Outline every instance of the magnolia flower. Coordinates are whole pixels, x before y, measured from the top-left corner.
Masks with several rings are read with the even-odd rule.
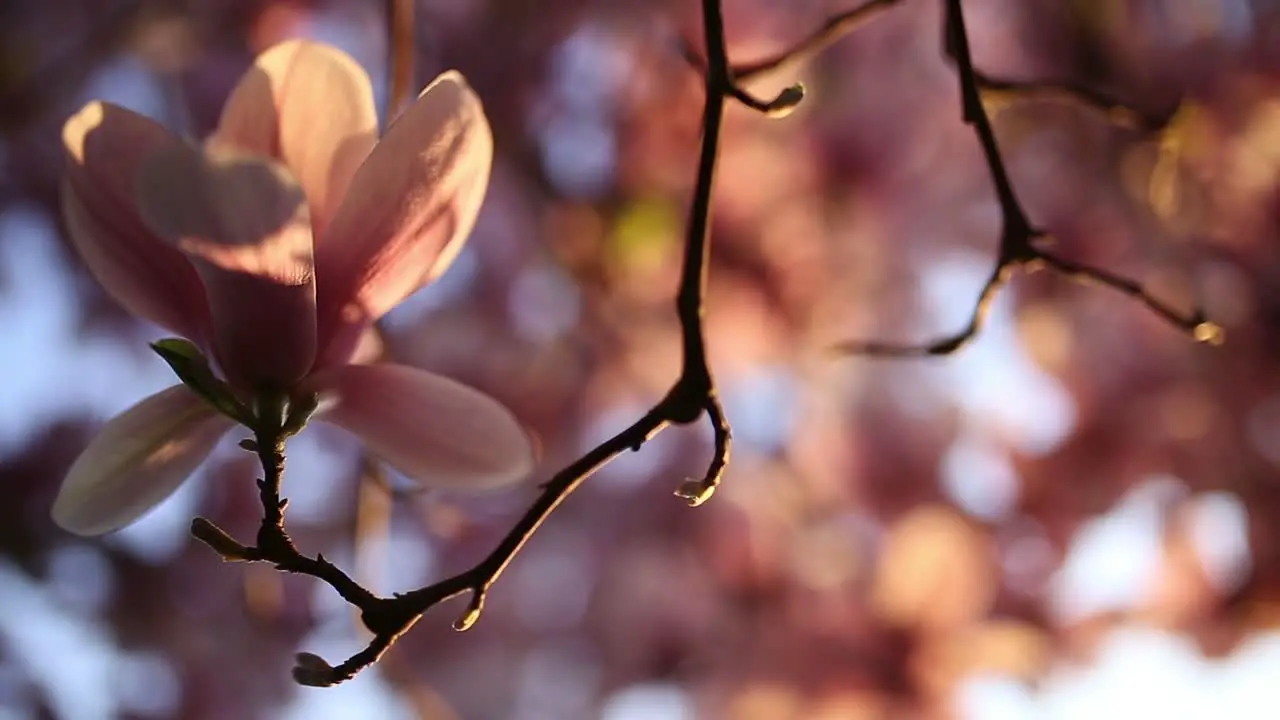
[[[456,71],[438,76],[378,141],[376,113],[368,76],[349,56],[324,45],[293,40],[266,50],[238,84],[223,110],[216,132],[202,145],[186,142],[145,117],[108,103],[91,102],[67,121],[62,134],[69,164],[61,195],[70,237],[92,274],[125,309],[183,336],[212,354],[232,392],[250,406],[269,394],[322,397],[323,419],[352,432],[389,464],[427,485],[451,488],[492,488],[518,480],[531,469],[532,449],[527,435],[505,407],[476,390],[423,370],[392,364],[360,364],[357,352],[374,321],[448,268],[472,228],[485,193],[492,157],[492,136],[479,99]],[[109,532],[128,524],[176,490],[237,422],[181,384],[146,398],[107,423],[70,469],[53,507],[53,517],[64,529],[87,535]]]

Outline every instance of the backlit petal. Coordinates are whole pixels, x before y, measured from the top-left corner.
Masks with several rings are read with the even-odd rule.
[[[62,207],[70,237],[89,270],[108,293],[131,313],[198,342],[206,340],[209,319],[200,279],[186,257],[153,234],[138,217],[133,195],[134,180],[143,159],[158,149],[181,141],[158,124],[125,108],[93,101],[68,120],[63,127],[63,141],[67,156],[67,174],[62,186]]]
[[[443,272],[457,254],[473,226],[486,191],[493,153],[493,138],[480,101],[460,74],[451,71],[438,77],[397,120],[357,172],[337,214],[317,244],[318,297],[322,346],[334,341],[347,347],[356,341],[358,329],[387,312],[414,291]],[[337,356],[349,351],[346,347],[331,352]]]
[[[205,151],[185,143],[161,150],[150,158],[139,173],[137,196],[140,214],[152,230],[188,255],[203,281],[213,321],[216,355],[231,382],[245,389],[286,388],[309,370],[316,352],[315,291],[311,233],[307,206],[300,188],[282,165],[263,157],[246,155],[239,149],[211,144]]]
[[[488,395],[439,375],[407,366],[388,364],[346,366],[323,372],[308,381],[308,389],[320,392],[324,409],[321,419],[347,429],[360,437],[369,449],[402,472],[426,485],[451,489],[488,489],[509,485],[528,475],[534,460],[530,438],[509,410]]]
[[[53,520],[63,528],[81,535],[98,535],[116,530],[129,524],[166,498],[195,470],[234,423],[214,410],[184,386],[176,386],[149,397],[107,422],[71,467],[63,483],[52,509]]]
[[[225,105],[215,137],[249,151],[282,160],[297,177],[307,197],[317,234],[329,221],[345,193],[351,178],[376,143],[378,123],[371,86],[366,73],[351,57],[334,48],[313,42],[294,40],[274,46],[258,57],[250,70],[246,72]]]
[[[346,363],[353,364],[372,364],[381,360],[386,352],[386,346],[381,330],[375,325],[367,327],[361,335],[358,342]]]

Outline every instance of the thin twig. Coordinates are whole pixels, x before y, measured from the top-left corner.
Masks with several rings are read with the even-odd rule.
[[[1045,264],[1072,279],[1087,284],[1098,284],[1110,288],[1139,302],[1171,324],[1191,333],[1196,340],[1213,345],[1221,345],[1225,338],[1221,326],[1208,320],[1202,308],[1197,307],[1189,314],[1183,313],[1145,291],[1141,283],[1103,269],[1091,267],[1041,251],[1039,256]]]
[[[960,331],[924,344],[901,344],[878,341],[847,341],[836,345],[831,350],[837,354],[900,358],[948,355],[958,351],[978,335],[984,326],[995,297],[1012,275],[1005,268],[997,267],[984,283],[966,326]]]
[[[1102,92],[1071,82],[1025,81],[997,78],[973,68],[973,83],[986,95],[1002,95],[1021,100],[1052,100],[1076,104],[1101,112],[1112,124],[1144,132],[1155,132],[1167,126],[1172,117],[1171,113],[1156,115],[1140,111]],[[898,4],[901,0],[871,0],[858,7],[832,15],[810,34],[788,49],[762,60],[733,66],[730,75],[738,82],[743,82],[811,57],[853,31],[863,26]],[[733,97],[749,107],[769,113],[769,104],[734,86]],[[701,69],[705,63],[690,46],[686,43],[682,49],[688,62]]]
[[[395,116],[407,106],[413,97],[415,43],[414,38],[414,10],[415,0],[387,0],[386,17],[388,24],[387,36],[389,41],[388,66],[388,84],[385,113],[385,122],[388,126],[394,120]]]
[[[884,11],[899,3],[901,0],[870,0],[863,5],[829,17],[824,23],[794,46],[783,52],[762,60],[733,67],[732,75],[741,82],[780,68],[785,65],[811,56],[818,53],[840,38],[877,17]]]
[[[1103,92],[1070,82],[1027,81],[996,78],[974,68],[974,79],[984,97],[998,97],[1003,95],[1012,99],[1027,101],[1036,100],[1047,100],[1079,105],[1098,111],[1113,125],[1146,133],[1156,132],[1166,127],[1172,118],[1172,113],[1153,115],[1134,108]]]
[[[961,91],[963,121],[973,128],[981,147],[1001,210],[1003,228],[995,265],[977,300],[968,325],[957,333],[923,344],[896,344],[867,341],[851,341],[838,344],[833,349],[836,353],[886,357],[901,357],[949,355],[959,350],[979,333],[995,295],[1018,269],[1046,266],[1075,279],[1093,281],[1115,289],[1137,300],[1175,327],[1192,335],[1196,340],[1216,344],[1222,341],[1222,329],[1207,320],[1200,309],[1184,315],[1149,294],[1140,283],[1113,273],[1061,258],[1040,248],[1035,242],[1046,234],[1031,223],[1013,187],[982,98],[983,76],[974,68],[960,0],[945,0],[944,52],[955,64]],[[986,82],[1007,91],[1038,88],[1042,91],[1064,92],[1086,104],[1112,111],[1122,106],[1099,94],[1083,93],[1067,86],[1015,84],[986,78]],[[1143,124],[1158,121],[1133,114]]]
[[[287,501],[281,498],[281,487],[285,463],[284,401],[275,407],[281,412],[262,413],[257,421],[253,440],[241,444],[257,454],[265,476],[257,481],[264,515],[257,535],[257,546],[242,546],[210,521],[199,517],[192,521],[191,534],[207,544],[229,561],[270,562],[282,571],[313,576],[332,586],[347,602],[362,608],[376,601],[377,597],[320,555],[313,559],[300,554],[284,527],[284,517]]]

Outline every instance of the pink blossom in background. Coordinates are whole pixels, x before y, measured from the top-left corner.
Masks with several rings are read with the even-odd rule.
[[[444,377],[400,364],[365,364],[360,349],[374,321],[449,267],[475,222],[488,182],[494,146],[480,100],[458,72],[446,72],[433,81],[379,141],[372,91],[366,73],[346,54],[316,42],[290,41],[266,50],[242,78],[223,109],[218,128],[201,146],[179,138],[151,120],[118,106],[92,101],[66,122],[62,135],[69,163],[61,197],[72,241],[98,282],[130,312],[186,337],[211,353],[235,392],[249,404],[264,393],[319,394],[325,419],[354,433],[377,455],[423,484],[457,489],[498,487],[519,480],[531,469],[533,454],[528,435],[508,410],[492,398]],[[109,422],[72,466],[53,506],[58,524],[81,535],[106,533],[127,525],[177,489],[235,423],[181,384],[148,397]]]

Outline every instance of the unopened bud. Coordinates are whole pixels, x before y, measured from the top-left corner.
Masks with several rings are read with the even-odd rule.
[[[774,100],[767,104],[765,112],[768,117],[775,118],[782,118],[792,113],[805,96],[805,89],[803,84],[797,83],[782,90]]]
[[[245,561],[252,560],[250,549],[238,542],[208,519],[201,517],[196,517],[191,521],[190,531],[191,535],[207,545],[220,555],[224,561]]]
[[[315,687],[325,687],[333,684],[333,676],[334,668],[322,658],[315,654],[303,652],[295,656],[295,666],[292,671],[293,678],[298,684]]]
[[[1216,346],[1222,345],[1225,340],[1225,334],[1221,326],[1208,320],[1197,324],[1193,329],[1193,336],[1197,341]]]
[[[1047,266],[1047,262],[1042,258],[1033,258],[1022,263],[1022,267],[1027,274],[1032,274],[1044,270]]]
[[[484,602],[484,596],[482,592],[477,592],[474,597],[465,614],[453,623],[453,629],[459,632],[464,632],[473,627],[480,617],[483,610]]]
[[[715,485],[709,484],[702,480],[688,480],[681,485],[674,493],[677,497],[684,499],[690,507],[697,507],[701,505],[711,498],[715,490]]]
[[[471,608],[461,617],[453,623],[453,630],[460,632],[464,632],[473,627],[480,617],[482,611],[477,608]]]

